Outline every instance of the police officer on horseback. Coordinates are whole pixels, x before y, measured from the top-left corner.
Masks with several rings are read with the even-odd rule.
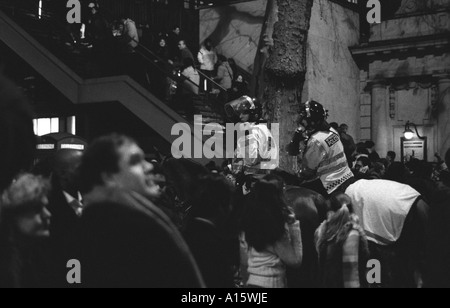
[[[272,170],[275,170],[279,164],[279,156],[278,147],[272,134],[267,125],[260,120],[261,113],[261,109],[254,99],[244,96],[225,105],[225,111],[228,117],[238,119],[238,137],[237,144],[232,163],[232,172],[237,178],[239,175],[252,176],[258,178],[262,178]]]
[[[297,130],[292,141],[288,147],[288,151],[291,156],[298,156],[302,154],[301,159],[300,177],[305,183],[303,186],[314,190],[326,196],[332,195],[334,193],[340,192],[354,179],[354,175],[349,167],[339,133],[327,123],[328,113],[321,104],[315,101],[308,101],[301,107],[300,118],[300,126]]]

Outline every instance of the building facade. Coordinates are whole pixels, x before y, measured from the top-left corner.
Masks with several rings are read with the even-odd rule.
[[[360,69],[360,140],[374,140],[381,157],[393,149],[398,155],[407,153],[402,139],[407,121],[416,124],[420,135],[427,140],[424,153],[413,152],[416,158],[422,158],[432,161],[435,153],[442,155],[450,148],[450,6],[450,0],[404,0],[394,17],[372,26],[369,42],[350,48],[353,56]]]

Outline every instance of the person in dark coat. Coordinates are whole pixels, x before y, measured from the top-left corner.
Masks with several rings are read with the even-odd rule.
[[[83,267],[83,287],[100,287],[191,288],[203,287],[204,283],[195,261],[188,247],[179,232],[166,215],[149,200],[159,193],[159,187],[155,185],[152,171],[154,166],[146,161],[143,152],[134,141],[127,137],[116,135],[112,135],[95,140],[84,154],[80,170],[81,178],[86,194],[84,200],[85,207],[80,223],[80,254]]]
[[[238,236],[237,231],[234,235],[232,231],[227,229],[232,208],[232,200],[233,188],[225,178],[219,175],[211,175],[202,179],[198,182],[192,203],[192,211],[183,234],[197,261],[208,288],[234,288],[234,276],[233,269],[238,267],[239,261],[239,249]]]
[[[20,171],[29,169],[32,163],[35,149],[36,140],[34,135],[31,108],[16,86],[0,75],[0,145],[0,195],[6,190]],[[19,248],[18,243],[14,238],[18,232],[11,233],[11,217],[16,216],[17,202],[12,202],[11,198],[2,198],[0,204],[0,287],[44,286],[45,282],[40,275],[33,271],[33,265],[39,264],[43,259],[38,257],[38,252],[33,245],[26,245],[22,240]],[[38,223],[33,226],[47,226]],[[41,235],[49,236],[44,231]],[[41,265],[38,269],[44,269]]]
[[[51,267],[46,256],[44,243],[49,237],[49,227],[51,215],[46,208],[48,201],[47,196],[51,185],[43,178],[28,174],[24,174],[19,176],[1,196],[0,202],[2,215],[0,230],[0,288],[38,288],[51,286]]]
[[[366,147],[369,152],[369,158],[372,163],[378,162],[380,160],[380,156],[379,155],[376,151],[375,148],[376,144],[372,141],[366,141],[365,144]]]
[[[49,196],[49,206],[48,208],[52,215],[52,222],[50,226],[50,247],[54,260],[56,280],[60,287],[67,287],[66,275],[67,273],[67,262],[76,256],[76,247],[78,240],[78,228],[82,211],[82,199],[77,179],[77,170],[81,162],[82,155],[81,151],[66,149],[68,150],[61,150],[53,157],[51,165],[52,177],[52,190]]]

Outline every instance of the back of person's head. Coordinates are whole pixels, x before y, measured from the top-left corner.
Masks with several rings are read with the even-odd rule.
[[[349,128],[347,124],[341,124],[340,127],[339,127],[342,132],[346,132]]]
[[[1,196],[0,202],[1,216],[1,223],[0,236],[4,238],[12,236],[12,234],[19,234],[26,237],[47,237],[49,234],[48,228],[49,216],[44,219],[42,218],[37,222],[33,224],[29,222],[34,219],[34,217],[43,211],[48,202],[47,196],[50,190],[50,183],[40,176],[36,176],[31,174],[23,174],[18,176],[16,180],[5,190]]]
[[[220,224],[224,222],[229,216],[232,210],[232,199],[234,190],[231,184],[223,176],[213,174],[200,178],[196,184],[195,192],[191,201],[192,207],[192,216],[201,218],[210,219],[214,222]]]
[[[365,146],[358,145],[356,151],[356,153],[364,155],[368,155],[370,154],[368,150]]]
[[[277,188],[277,189],[281,196],[282,195],[284,194],[285,183],[284,179],[280,176],[275,174],[269,174],[264,177],[264,180],[275,185]]]
[[[249,246],[260,252],[265,250],[269,246],[274,244],[278,241],[282,239],[285,234],[286,215],[287,207],[285,201],[281,198],[276,185],[266,181],[261,181],[256,183],[251,193],[248,197],[245,203],[245,207],[241,229],[245,234],[246,240]]]
[[[133,144],[136,142],[128,137],[122,135],[115,134],[107,136],[101,137],[97,139],[88,147],[83,156],[79,170],[82,189],[85,192],[89,192],[97,186],[105,185],[103,176],[105,173],[109,174],[113,174],[120,171],[119,164],[120,157],[119,150],[121,147],[127,144]]]
[[[2,196],[2,209],[9,212],[20,213],[25,209],[39,204],[42,198],[47,196],[50,190],[50,183],[42,177],[29,174],[22,174],[17,177],[17,180],[12,183],[9,188],[5,190]]]
[[[0,170],[0,191],[6,188],[12,180],[21,170],[25,170],[31,167],[35,150],[36,139],[33,131],[32,114],[29,106],[22,94],[18,91],[16,86],[4,78],[0,76]]]
[[[393,162],[389,167],[387,171],[385,176],[387,180],[389,180],[401,183],[405,183],[406,180],[409,175],[408,171],[406,167],[403,163],[399,162]]]
[[[365,142],[365,146],[367,149],[371,149],[375,147],[375,143],[372,141],[367,141]]]
[[[384,178],[386,172],[386,168],[384,164],[380,162],[377,162],[372,164],[372,168],[370,171],[370,178],[375,179],[379,179]]]
[[[335,122],[333,122],[329,124],[331,127],[337,131],[339,131],[339,124]]]
[[[391,161],[395,161],[396,157],[396,153],[394,151],[390,151],[387,153],[387,157],[391,159]]]
[[[326,229],[323,234],[320,234],[320,236],[317,240],[317,249],[320,250],[323,245],[329,243],[329,242],[342,243],[346,240],[348,235],[351,230],[351,224],[352,220],[353,208],[351,199],[346,195],[342,193],[331,197],[327,202],[327,206],[329,211],[326,223]]]

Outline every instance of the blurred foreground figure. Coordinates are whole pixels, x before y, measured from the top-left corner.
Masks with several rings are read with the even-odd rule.
[[[82,199],[78,182],[77,170],[81,164],[82,152],[75,150],[65,149],[57,152],[51,161],[51,176],[52,190],[49,196],[49,204],[48,208],[52,215],[52,222],[50,227],[51,253],[54,260],[56,279],[61,287],[67,286],[67,282],[66,278],[67,272],[67,262],[75,257],[77,244],[79,236],[78,228],[82,211]]]
[[[49,228],[51,215],[46,208],[48,201],[47,197],[50,187],[49,183],[42,178],[27,174],[19,177],[2,195],[1,202],[2,218],[0,228],[0,288],[35,288],[47,286],[45,281],[50,281],[45,276],[48,269],[44,264],[45,257],[39,254],[40,250],[40,241],[49,237]]]
[[[97,139],[85,153],[80,168],[81,180],[87,193],[84,199],[85,207],[80,225],[81,235],[80,248],[83,270],[82,287],[140,287],[152,288],[188,287],[193,288],[204,287],[203,280],[189,249],[179,232],[163,212],[149,200],[160,193],[159,188],[154,182],[153,165],[146,161],[143,152],[133,140],[123,136],[114,135]]]
[[[0,200],[0,287],[44,287],[50,284],[44,274],[46,271],[45,258],[41,257],[41,239],[46,239],[49,235],[49,223],[50,215],[45,208],[47,201],[48,184],[40,178],[29,175],[24,175],[16,179],[16,183],[10,184],[20,171],[29,169],[32,163],[35,147],[35,136],[33,131],[32,114],[28,104],[15,85],[0,76],[0,192]]]
[[[33,160],[33,156],[35,148],[35,138],[33,130],[32,115],[29,106],[13,84],[0,76],[0,170],[0,192],[9,186],[13,178],[22,170],[29,168]]]
[[[239,264],[239,245],[237,231],[236,234],[229,229],[232,207],[233,188],[224,177],[217,175],[211,175],[199,180],[192,201],[192,207],[191,211],[184,234],[185,238],[197,261],[208,288],[234,288],[234,270]]]

